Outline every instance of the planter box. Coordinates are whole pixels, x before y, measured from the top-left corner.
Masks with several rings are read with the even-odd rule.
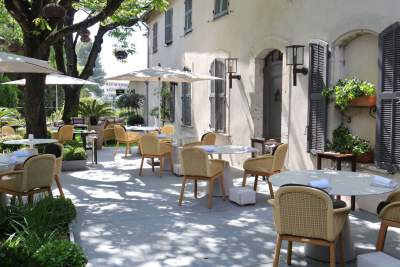
[[[371,152],[366,153],[356,157],[356,161],[359,163],[365,163],[363,164],[372,163],[374,162],[374,154],[371,150]]]
[[[354,107],[374,107],[376,106],[376,102],[377,98],[376,96],[362,96],[352,101],[349,106]]]
[[[87,168],[86,164],[86,160],[73,160],[71,161],[63,161],[62,164],[62,171],[75,171],[86,170]]]

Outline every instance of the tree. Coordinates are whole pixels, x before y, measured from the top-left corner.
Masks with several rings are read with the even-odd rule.
[[[136,94],[134,91],[129,91],[129,92],[118,97],[116,105],[120,108],[124,108],[128,110],[128,113],[132,113],[132,110],[135,114],[139,113],[136,111],[141,107],[143,106],[144,100],[144,96]]]
[[[15,85],[0,85],[0,107],[15,108],[18,106],[18,98],[19,90],[17,86]],[[8,77],[4,76],[0,76],[0,83],[6,82],[10,80]]]
[[[131,27],[138,23],[146,11],[153,9],[163,9],[169,3],[165,0],[83,0],[79,1],[71,0],[60,0],[56,1],[46,0],[5,0],[0,2],[0,15],[5,15],[8,21],[10,14],[18,25],[21,32],[24,50],[24,55],[35,58],[45,60],[49,59],[51,47],[54,48],[57,66],[58,70],[70,76],[87,79],[92,75],[96,60],[100,52],[105,34],[109,34],[118,39],[123,46],[128,48],[127,37],[134,31]],[[24,109],[26,116],[27,132],[39,137],[46,137],[46,122],[44,104],[45,75],[39,74],[26,74],[26,87],[24,91]],[[76,33],[88,28],[99,23],[99,28],[94,39],[93,44],[86,63],[82,71],[78,72],[76,45],[79,37]],[[64,120],[78,114],[79,98],[81,86],[73,86],[65,88]],[[66,11],[66,15],[59,19],[43,17],[43,8],[50,3],[56,3]],[[78,10],[82,10],[89,15],[80,22],[73,21]]]

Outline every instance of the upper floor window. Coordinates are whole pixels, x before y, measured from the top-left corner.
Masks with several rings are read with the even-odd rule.
[[[165,12],[165,44],[171,44],[173,40],[173,8],[169,9]]]
[[[185,0],[185,21],[184,32],[187,33],[192,31],[192,0]]]
[[[153,37],[152,35],[153,40],[152,45],[152,49],[153,53],[156,53],[158,48],[158,23],[154,23],[153,26]]]
[[[214,18],[217,18],[225,15],[228,14],[228,8],[229,4],[228,0],[215,0],[214,12]]]

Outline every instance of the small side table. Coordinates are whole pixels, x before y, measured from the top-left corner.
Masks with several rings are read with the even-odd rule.
[[[341,165],[342,161],[347,161],[351,162],[351,170],[352,172],[356,172],[356,156],[352,154],[344,154],[328,152],[318,152],[317,155],[317,169],[320,170],[322,169],[322,159],[329,159],[336,162],[336,169],[340,171],[342,169]],[[351,210],[355,211],[355,196],[351,196]],[[338,196],[338,199],[340,199],[340,196]]]

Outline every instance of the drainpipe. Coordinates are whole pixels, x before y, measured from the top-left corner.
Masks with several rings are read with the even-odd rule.
[[[150,124],[149,123],[149,82],[145,82],[145,89],[146,93],[145,100],[145,107],[144,111],[146,120],[146,125]],[[148,25],[144,22],[142,22],[147,31],[146,33],[147,41],[147,68],[149,68],[150,52],[150,37],[149,39],[150,33],[150,29]]]

